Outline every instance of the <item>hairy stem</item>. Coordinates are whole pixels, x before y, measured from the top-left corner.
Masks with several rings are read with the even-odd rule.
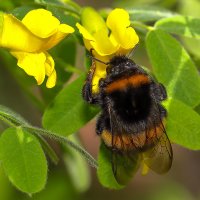
[[[59,142],[63,144],[66,144],[74,149],[82,155],[83,155],[88,162],[91,166],[97,168],[98,166],[97,162],[88,152],[78,145],[74,143],[70,140],[63,136],[61,136],[49,131],[35,127],[30,127],[24,126],[23,128],[35,134],[36,134],[48,137]]]
[[[70,140],[63,136],[61,136],[57,134],[50,131],[45,130],[37,127],[34,127],[30,125],[27,123],[23,123],[19,120],[9,114],[7,114],[3,111],[0,110],[0,120],[12,127],[16,128],[17,127],[22,127],[23,129],[28,131],[33,134],[38,136],[40,138],[43,136],[45,136],[49,138],[57,141],[65,145],[67,145],[69,146],[81,154],[88,162],[91,166],[97,168],[98,166],[97,161],[85,150],[80,146],[76,144]],[[48,149],[48,153],[52,153],[51,154],[56,162],[56,156],[55,154],[53,155],[49,146],[48,147],[46,143],[45,147]],[[43,144],[45,144],[44,141],[43,139]]]
[[[132,21],[131,24],[131,26],[140,28],[145,29],[145,30],[150,31],[154,29],[154,27],[146,25],[146,24],[136,21]]]
[[[70,1],[64,4],[65,3],[59,4],[51,2],[48,2],[40,0],[35,0],[36,3],[40,5],[48,7],[48,6],[56,8],[62,9],[69,12],[70,13],[75,14],[79,19],[80,15],[81,9],[79,5],[74,2],[72,2]]]

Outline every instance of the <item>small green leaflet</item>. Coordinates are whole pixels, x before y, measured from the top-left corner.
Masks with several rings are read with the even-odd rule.
[[[161,29],[167,32],[180,35],[191,38],[200,39],[200,18],[191,17],[187,16],[172,16],[174,17],[166,18],[162,19],[156,22],[155,27],[157,29]]]
[[[36,138],[31,134],[29,132],[25,131],[21,128],[9,128],[4,131],[0,138],[0,159],[2,162],[3,167],[9,179],[12,183],[14,185],[20,190],[29,194],[38,192],[43,189],[46,183],[47,175],[47,162],[43,151],[40,144]]]
[[[193,150],[200,150],[200,115],[192,109],[192,108],[185,104],[180,101],[173,99],[168,99],[164,104],[168,111],[167,124],[167,134],[169,137],[171,141],[184,147]]]
[[[98,166],[97,172],[100,183],[104,186],[108,188],[115,189],[120,189],[124,187],[123,185],[119,185],[116,180],[113,174],[111,162],[111,151],[109,151],[103,143],[102,143],[100,147],[98,158],[98,162],[99,168]]]
[[[200,103],[200,77],[196,68],[190,57],[185,50],[179,43],[178,41],[168,34],[161,30],[155,30],[149,32],[146,39],[146,44],[148,52],[152,65],[154,73],[159,82],[163,83],[167,88],[168,96],[182,101],[188,105],[194,107]]]
[[[130,16],[130,20],[133,21],[138,21],[142,22],[155,21],[164,18],[175,16],[176,14],[168,10],[162,9],[157,8],[149,6],[147,6],[145,7],[129,9],[127,10]]]
[[[86,76],[82,75],[73,82],[68,85],[57,95],[53,101],[48,107],[45,112],[43,116],[43,126],[47,129],[51,131],[55,132],[61,135],[69,135],[74,133],[77,131],[96,115],[98,113],[98,109],[95,108],[85,102],[84,101],[81,94],[83,85],[84,83],[85,77]]]

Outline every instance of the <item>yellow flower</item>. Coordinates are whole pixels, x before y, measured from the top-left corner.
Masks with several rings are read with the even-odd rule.
[[[114,56],[119,55],[125,55],[133,49],[133,48],[139,41],[138,36],[135,31],[130,25],[129,14],[123,9],[118,8],[111,11],[107,18],[105,23],[99,14],[91,8],[85,8],[82,13],[81,19],[82,25],[78,23],[76,25],[79,30],[79,32],[83,35],[83,39],[85,46],[87,50],[94,49],[93,53],[95,57],[102,61],[107,62]],[[92,86],[93,93],[97,93],[99,88],[98,87],[98,83],[100,78],[104,78],[106,75],[106,67],[104,64],[97,62],[96,65],[96,70],[94,76]]]
[[[57,44],[69,34],[74,32],[74,29],[72,27],[65,24],[60,24],[60,21],[56,17],[52,16],[52,13],[46,10],[42,9],[30,10],[21,21],[10,14],[3,14],[0,16],[3,21],[0,27],[0,47],[8,48],[13,56],[18,59],[17,65],[23,69],[29,76],[34,76],[39,86],[44,81],[45,75],[48,76],[46,87],[50,88],[54,87],[56,82],[56,72],[54,66],[54,61],[50,54],[46,51],[53,47]]]

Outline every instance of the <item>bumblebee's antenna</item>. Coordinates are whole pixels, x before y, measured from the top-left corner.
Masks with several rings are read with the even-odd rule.
[[[87,54],[87,56],[91,58],[91,59],[99,62],[103,64],[108,65],[109,63],[110,62],[105,62],[94,57],[92,53],[92,51],[95,49],[91,48],[90,51],[90,55]]]
[[[130,52],[130,54],[129,52],[127,56],[128,58],[132,57],[133,54],[138,45],[136,45]]]
[[[91,55],[86,55],[89,57],[93,60],[97,61],[103,64],[108,65],[109,63],[110,62],[105,62],[96,58]]]

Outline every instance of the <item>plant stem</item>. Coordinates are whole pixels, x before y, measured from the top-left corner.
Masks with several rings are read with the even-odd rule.
[[[154,27],[146,25],[146,24],[136,21],[132,21],[131,24],[131,26],[140,28],[145,29],[148,31],[154,30]]]
[[[50,158],[52,162],[53,162],[56,166],[59,160],[58,156],[57,155],[50,145],[45,139],[45,138],[40,135],[37,134],[37,138],[38,138],[41,144],[41,145],[47,154]]]
[[[60,4],[49,2],[44,1],[40,0],[35,0],[36,3],[43,6],[47,6],[45,7],[50,6],[56,8],[62,9],[69,12],[75,14],[79,19],[80,15],[81,9],[79,5],[74,2],[70,2],[70,1],[64,4],[64,3],[62,4],[61,2]]]
[[[15,127],[16,129],[17,125],[15,123],[11,122],[12,121],[8,119],[4,116],[0,114],[0,120],[12,127]]]
[[[63,136],[58,135],[52,132],[48,131],[35,127],[33,127],[23,126],[23,128],[35,134],[37,134],[48,137],[57,141],[63,144],[67,144],[68,145],[84,156],[91,166],[97,168],[98,166],[97,161],[85,150],[79,146],[74,143],[70,140]]]
[[[63,136],[57,134],[50,131],[45,130],[37,127],[34,127],[28,124],[23,123],[12,116],[8,114],[7,114],[0,110],[0,120],[1,120],[10,126],[15,128],[17,127],[21,127],[25,130],[26,130],[35,135],[36,135],[41,138],[41,136],[45,136],[51,139],[53,139],[65,145],[67,144],[68,145],[75,150],[81,154],[88,162],[91,166],[97,168],[98,166],[97,161],[85,150],[80,146],[76,144],[70,140]],[[51,150],[48,146],[48,153],[51,153]],[[51,155],[55,158],[56,158],[56,155]]]

